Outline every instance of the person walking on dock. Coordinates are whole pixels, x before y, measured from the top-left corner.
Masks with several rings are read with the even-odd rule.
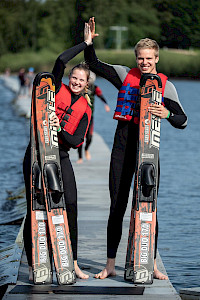
[[[26,75],[26,85],[28,89],[28,96],[31,96],[32,92],[32,88],[34,79],[35,77],[34,69],[35,68],[31,67],[28,69],[28,71]]]
[[[107,229],[107,260],[106,267],[99,273],[94,276],[97,278],[103,279],[116,274],[115,267],[115,261],[118,247],[121,239],[123,218],[126,210],[132,180],[135,170],[138,138],[139,130],[139,108],[135,106],[133,116],[130,121],[123,120],[115,113],[113,118],[118,120],[111,156],[109,180],[109,186],[111,203]],[[119,90],[124,85],[134,86],[134,78],[130,79],[133,69],[124,66],[116,65],[111,65],[100,61],[96,55],[93,44],[85,48],[85,59],[93,72],[109,81]],[[149,111],[153,114],[163,119],[167,119],[170,124],[175,128],[184,129],[187,124],[187,117],[181,105],[174,85],[167,79],[164,91],[164,105],[159,105],[155,104],[149,107]],[[140,79],[142,74],[149,73],[157,74],[156,64],[159,62],[159,47],[156,41],[146,38],[139,41],[135,47],[135,53],[137,66],[136,71]],[[168,277],[159,271],[156,264],[156,256],[154,262],[154,278],[166,280]],[[95,33],[95,22],[93,16],[89,21],[93,39],[99,35]],[[156,224],[156,247],[157,249],[158,226]]]
[[[26,73],[25,68],[20,68],[18,75],[19,83],[20,87],[19,85],[19,90],[18,94],[20,95],[24,95],[25,97],[27,89],[26,82]]]
[[[92,114],[91,119],[88,131],[86,135],[85,150],[85,156],[87,160],[90,160],[91,159],[91,155],[89,151],[89,146],[91,145],[93,133],[94,123],[94,108],[95,96],[97,96],[104,104],[105,111],[108,112],[110,111],[110,108],[104,96],[103,95],[102,91],[99,86],[95,85],[96,76],[95,73],[94,73],[90,71],[90,75],[87,93],[89,94],[90,99],[91,103],[90,108],[91,106]],[[83,145],[81,145],[78,149],[78,157],[77,163],[79,164],[83,163],[82,150],[83,152]]]
[[[90,71],[87,65],[82,63],[73,67],[69,75],[69,82],[68,86],[63,83],[62,80],[67,63],[74,57],[84,50],[88,45],[92,43],[91,36],[91,32],[87,23],[85,29],[84,42],[81,43],[65,51],[57,58],[52,72],[55,78],[55,88],[56,94],[55,98],[56,106],[56,115],[51,118],[51,125],[57,127],[58,135],[60,158],[62,175],[63,179],[64,195],[67,213],[74,263],[75,272],[77,277],[82,279],[86,279],[90,276],[82,272],[78,265],[77,258],[77,242],[78,238],[77,221],[77,189],[73,169],[69,157],[69,153],[70,148],[77,148],[83,143],[90,123],[91,115],[90,100],[86,92],[89,80]],[[32,253],[31,230],[31,202],[30,185],[31,163],[31,153],[30,142],[25,153],[23,167],[24,177],[26,189],[27,207],[27,214],[24,229],[24,244],[29,267],[29,279],[32,280]],[[73,122],[71,122],[71,113],[73,112]]]

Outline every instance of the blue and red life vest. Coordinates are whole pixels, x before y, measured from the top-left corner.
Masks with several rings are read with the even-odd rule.
[[[138,99],[140,88],[140,82],[141,74],[138,68],[134,68],[129,71],[119,91],[118,95],[117,104],[113,118],[113,119],[125,121],[130,121],[133,117],[133,121],[135,124],[139,124],[139,103]],[[160,73],[158,73],[159,77],[161,78],[162,84],[162,94],[164,97],[164,91],[167,79],[167,78],[164,74]]]
[[[62,83],[61,87],[55,98],[56,100],[56,115],[58,116],[60,123],[61,127],[70,134],[73,135],[77,128],[84,114],[86,113],[88,117],[88,125],[84,138],[85,138],[89,125],[91,117],[91,110],[86,99],[82,96],[72,105],[71,104],[71,92],[68,86]],[[76,146],[78,147],[82,144],[78,145]],[[59,140],[61,143],[63,142]]]

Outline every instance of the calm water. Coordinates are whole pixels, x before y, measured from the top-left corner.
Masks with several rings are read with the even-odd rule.
[[[176,289],[199,286],[200,264],[200,235],[199,231],[200,223],[199,205],[200,185],[200,158],[198,149],[200,138],[198,124],[200,108],[199,93],[200,95],[200,82],[194,81],[187,81],[175,80],[174,83],[176,87],[183,106],[188,116],[189,121],[188,126],[185,130],[179,130],[174,128],[165,120],[162,121],[161,144],[160,156],[161,162],[161,177],[158,204],[159,236],[159,242],[158,247],[169,276]],[[0,224],[2,223],[4,219],[9,217],[10,212],[16,210],[19,200],[6,200],[9,191],[13,191],[18,188],[23,186],[22,166],[22,162],[25,150],[29,137],[29,121],[18,116],[11,104],[14,94],[4,88],[0,81],[0,102],[1,106],[0,117],[0,127],[1,131],[0,140],[0,184],[1,188],[0,199]],[[97,97],[95,104],[95,131],[101,134],[111,150],[116,123],[112,118],[116,102],[117,90],[103,79],[98,78],[96,82],[101,88],[106,99],[111,108],[111,113],[104,112],[104,106]],[[17,230],[15,226],[1,225],[0,228],[0,248],[10,245],[15,239]],[[7,232],[7,237],[5,241],[5,232]]]

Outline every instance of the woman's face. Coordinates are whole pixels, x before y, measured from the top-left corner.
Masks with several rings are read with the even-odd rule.
[[[74,69],[70,77],[69,78],[69,87],[72,92],[77,95],[79,95],[84,89],[88,83],[87,76],[86,72],[84,70],[80,69]]]

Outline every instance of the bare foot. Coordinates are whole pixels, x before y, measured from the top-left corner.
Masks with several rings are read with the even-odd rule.
[[[89,277],[90,276],[82,272],[77,263],[77,261],[74,261],[74,265],[75,271],[77,278],[84,279],[88,279]]]
[[[154,270],[153,277],[156,279],[163,280],[167,280],[168,278],[168,276],[167,276],[158,270],[156,262],[156,260],[154,260]]]
[[[168,278],[168,276],[167,276],[161,272],[157,269],[155,271],[154,269],[153,277],[156,279],[163,280],[167,280]]]
[[[90,160],[91,158],[90,152],[87,150],[85,150],[85,156],[87,160]]]
[[[33,281],[33,272],[32,267],[29,266],[29,281]]]
[[[115,259],[111,259],[109,258],[108,257],[106,266],[101,272],[97,274],[96,273],[94,277],[98,279],[104,279],[110,276],[116,276],[115,265]]]
[[[77,160],[76,163],[78,164],[82,164],[83,163],[83,159],[81,158]]]

